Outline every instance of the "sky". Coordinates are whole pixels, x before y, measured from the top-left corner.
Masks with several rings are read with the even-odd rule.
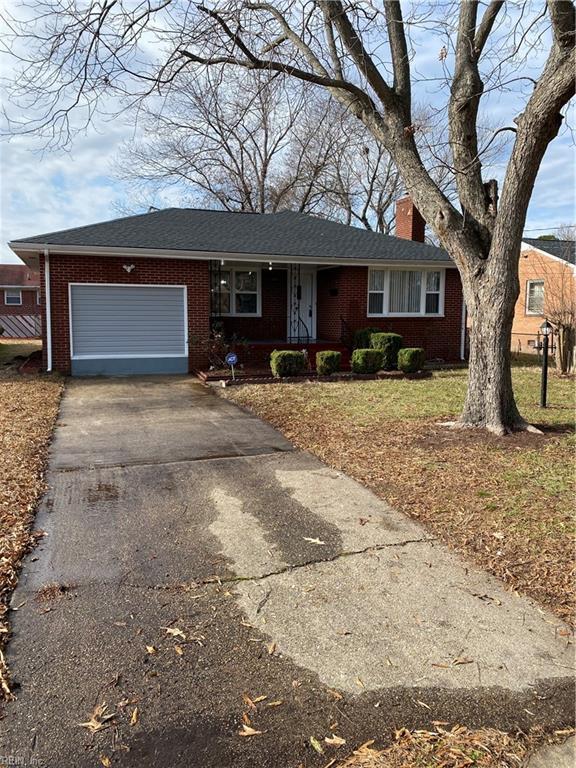
[[[35,137],[19,136],[0,142],[0,263],[19,261],[6,244],[9,240],[83,225],[118,217],[123,212],[142,213],[150,206],[166,207],[182,203],[176,188],[161,194],[151,192],[148,200],[141,197],[139,204],[134,204],[128,185],[115,177],[115,163],[123,143],[134,139],[135,127],[116,118],[108,123],[101,119],[84,133],[76,136],[69,151],[44,151]],[[564,224],[575,224],[575,209],[576,166],[572,134],[565,127],[548,148],[534,189],[526,223],[525,234],[532,237],[547,233]],[[516,105],[505,95],[487,102],[487,112],[492,124],[508,124]],[[438,67],[439,42],[432,45],[422,46],[416,63],[421,70]],[[433,102],[436,98],[432,87],[419,95]]]

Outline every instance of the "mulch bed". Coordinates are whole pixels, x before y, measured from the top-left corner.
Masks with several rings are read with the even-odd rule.
[[[212,384],[216,383],[224,387],[247,384],[258,384],[301,383],[305,381],[324,383],[367,380],[369,381],[389,379],[419,379],[431,377],[431,372],[427,370],[409,374],[398,371],[380,371],[374,374],[357,374],[350,372],[343,372],[322,376],[313,371],[309,371],[290,377],[275,378],[269,370],[246,370],[236,371],[234,380],[229,370],[201,371],[197,373],[198,377],[203,383]]]
[[[10,681],[3,653],[3,649],[9,636],[8,609],[10,599],[17,582],[21,562],[26,553],[42,535],[42,531],[34,531],[33,527],[36,505],[45,488],[44,475],[47,450],[58,411],[63,385],[60,377],[43,375],[21,376],[14,367],[1,373],[0,381],[0,475],[2,479],[0,490],[0,697],[11,698]]]

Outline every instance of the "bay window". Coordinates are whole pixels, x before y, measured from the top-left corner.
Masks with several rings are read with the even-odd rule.
[[[444,270],[375,269],[370,269],[368,284],[368,316],[421,315],[441,315],[443,310]]]
[[[260,316],[261,294],[260,288],[261,282],[259,269],[236,268],[223,268],[212,273],[211,295],[212,299],[212,313],[218,315]]]

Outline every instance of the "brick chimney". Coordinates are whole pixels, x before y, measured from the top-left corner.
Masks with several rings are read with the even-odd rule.
[[[425,221],[414,205],[410,196],[407,195],[396,202],[396,237],[421,242],[425,242]]]

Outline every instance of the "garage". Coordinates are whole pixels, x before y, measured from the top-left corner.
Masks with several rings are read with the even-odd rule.
[[[188,372],[187,307],[186,287],[175,285],[137,285],[70,283],[69,289],[71,369],[72,375],[124,375],[147,374],[175,374]]]

